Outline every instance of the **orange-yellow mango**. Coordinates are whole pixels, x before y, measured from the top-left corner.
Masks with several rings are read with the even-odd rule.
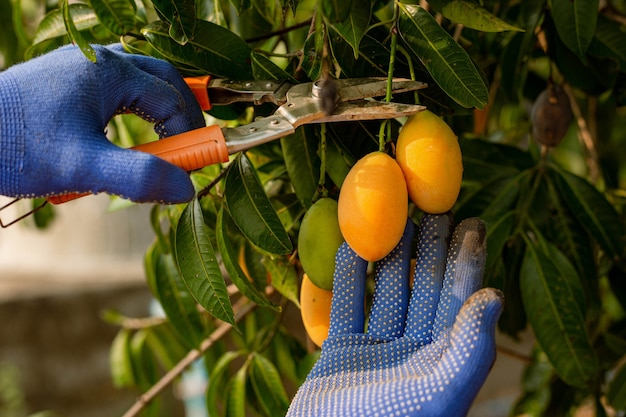
[[[439,117],[428,110],[424,110],[410,117],[400,131],[396,147],[396,158],[405,176],[410,198],[418,208],[427,213],[438,214],[449,211],[455,203],[460,191],[463,171],[462,156],[457,137],[448,125]]]

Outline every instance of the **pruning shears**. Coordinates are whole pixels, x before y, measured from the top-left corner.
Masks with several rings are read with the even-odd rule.
[[[201,76],[185,78],[202,109],[206,111],[215,106],[227,105],[239,102],[245,102],[253,104],[272,103],[278,106],[271,115],[234,128],[211,125],[134,147],[132,149],[150,153],[180,167],[189,172],[214,164],[227,162],[231,155],[294,133],[296,128],[305,124],[316,123],[387,119],[411,115],[423,110],[424,106],[374,100],[387,95],[388,78],[351,78],[335,80],[333,88],[335,105],[330,114],[322,104],[325,80],[296,84],[287,81],[261,80],[242,81]],[[414,91],[427,87],[426,83],[395,77],[390,85],[392,94]],[[59,204],[87,195],[74,193],[48,197],[47,202]]]

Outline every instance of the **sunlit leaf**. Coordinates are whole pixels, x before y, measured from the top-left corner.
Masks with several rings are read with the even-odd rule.
[[[182,279],[171,254],[164,254],[158,257],[155,283],[156,285],[157,296],[164,311],[176,330],[180,335],[182,340],[188,348],[197,348],[202,338],[203,331],[202,320],[197,308],[196,303]]]
[[[607,254],[612,257],[623,256],[623,247],[621,243],[621,235],[623,228],[620,218],[614,207],[610,204],[602,194],[588,182],[580,177],[555,167],[549,171],[553,180],[563,199],[580,224],[588,231]]]
[[[279,307],[270,302],[267,298],[245,275],[238,261],[238,257],[228,234],[229,224],[233,222],[228,212],[221,208],[218,213],[217,222],[216,233],[218,249],[223,260],[224,266],[233,282],[244,296],[259,305],[273,308],[279,310]]]
[[[206,395],[207,403],[207,409],[210,416],[224,415],[218,407],[221,403],[225,402],[225,387],[228,375],[228,371],[230,366],[234,361],[242,356],[242,352],[236,351],[227,351],[220,357],[212,368]]]
[[[73,20],[72,15],[70,9],[68,0],[64,0],[62,8],[63,14],[63,19],[67,33],[70,39],[73,43],[77,44],[87,59],[95,63],[97,59],[95,50],[93,48],[85,39],[77,28]]]
[[[235,326],[234,314],[223,278],[209,236],[209,231],[204,221],[203,215],[198,200],[194,198],[186,207],[176,228],[175,235],[175,250],[176,260],[183,279],[191,294],[199,304],[215,317]]]
[[[591,42],[595,31],[598,13],[598,6],[599,0],[551,0],[552,14],[559,36],[566,46],[574,52],[583,63],[586,63],[586,55],[587,49]]]
[[[89,1],[100,21],[104,26],[114,34],[119,36],[124,35],[135,27],[135,21],[136,7],[134,2],[127,0],[89,0]]]
[[[253,357],[250,368],[250,379],[257,398],[266,415],[273,416],[277,416],[286,414],[289,404],[289,400],[278,371],[272,362],[262,355],[257,353]]]
[[[563,263],[564,256],[557,259],[553,256],[558,250],[552,246],[548,253],[529,239],[521,270],[521,290],[525,309],[537,340],[561,378],[568,384],[583,388],[587,387],[598,370],[598,359],[587,335],[584,316],[579,304],[575,288],[579,283],[573,267],[565,267]]]
[[[496,16],[477,3],[465,0],[431,0],[429,3],[444,16],[452,21],[463,25],[469,28],[486,32],[519,31],[524,30],[508,23]]]
[[[134,334],[131,340],[130,347],[130,353],[134,366],[136,377],[136,384],[139,389],[146,390],[156,383],[158,376],[157,365],[154,357],[148,345],[147,341],[148,333],[145,329],[141,329]],[[158,408],[158,403],[154,403],[153,407]]]
[[[287,254],[293,250],[293,245],[278,216],[271,204],[253,167],[248,159],[244,154],[240,154],[230,165],[225,180],[225,200],[230,213],[235,223],[246,237],[257,246],[268,252],[276,254]]]
[[[35,45],[46,40],[66,35],[67,32],[63,18],[63,14],[61,9],[55,9],[47,14],[37,27],[37,31],[31,44]],[[85,4],[78,3],[69,5],[69,10],[76,28],[80,31],[96,26],[100,23],[93,9]]]
[[[134,386],[136,380],[132,364],[132,361],[130,351],[130,344],[132,333],[129,329],[123,328],[119,330],[112,343],[110,349],[109,365],[113,383],[117,388],[130,387]]]
[[[153,0],[153,5],[170,24],[169,33],[172,38],[178,43],[182,45],[186,44],[189,40],[194,38],[194,34],[196,25],[196,5],[194,0]]]
[[[371,13],[372,13],[370,1],[364,0],[357,0],[344,3],[351,4],[351,8],[346,18],[332,25],[336,32],[345,39],[348,44],[353,47],[355,60],[359,57],[359,49],[361,41],[367,30],[370,23]],[[345,4],[340,0],[340,3]]]
[[[320,140],[314,128],[309,126],[301,126],[293,134],[283,138],[280,141],[286,167],[296,194],[301,202],[305,207],[309,207],[312,203],[312,199],[317,189],[320,176],[320,158],[318,154],[319,142]]]
[[[467,53],[435,20],[427,11],[418,6],[400,4],[401,12],[398,28],[407,45],[422,62],[441,89],[460,105],[469,108],[474,107],[482,109],[488,100],[488,90],[478,70]]]
[[[294,265],[288,262],[283,258],[265,258],[264,263],[270,274],[272,286],[281,294],[292,302],[297,306],[299,306],[299,296],[298,275]]]
[[[233,378],[228,381],[227,386],[227,398],[226,417],[246,417],[246,393],[247,371],[247,366],[249,362],[246,362],[236,373]]]
[[[142,28],[142,33],[153,47],[165,57],[175,63],[179,63],[190,68],[194,68],[219,77],[239,79],[251,79],[253,75],[250,64],[251,49],[242,39],[228,29],[207,21],[197,20],[195,32],[193,39],[182,45],[173,40],[169,33],[169,25],[161,21],[151,23]]]

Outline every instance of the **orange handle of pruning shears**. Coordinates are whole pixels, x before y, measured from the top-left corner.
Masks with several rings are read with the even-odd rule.
[[[210,110],[212,106],[210,100],[208,92],[208,85],[211,79],[211,75],[204,75],[206,76],[189,77],[183,78],[192,91],[202,110],[205,111]]]
[[[193,130],[184,133],[148,143],[136,146],[131,149],[149,153],[159,157],[187,171],[193,171],[216,163],[229,161],[229,154],[221,128],[217,125],[213,125]],[[61,204],[89,194],[72,193],[47,198],[47,201],[53,204]]]

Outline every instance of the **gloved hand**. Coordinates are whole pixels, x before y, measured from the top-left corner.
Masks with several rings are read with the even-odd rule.
[[[373,303],[367,328],[364,334],[364,302],[366,263],[345,244],[338,250],[334,284],[329,335],[322,347],[321,356],[294,398],[287,415],[291,417],[416,416],[464,416],[487,376],[495,358],[494,331],[503,303],[501,292],[490,288],[480,289],[485,260],[485,227],[479,219],[466,219],[455,229],[451,239],[452,221],[450,215],[425,215],[420,224],[417,262],[413,290],[409,288],[409,263],[413,226],[410,219],[400,244],[377,265]]]
[[[191,91],[175,68],[167,62],[150,57],[126,54],[120,45],[96,46],[97,63],[90,62],[76,46],[66,46],[21,64],[12,67],[0,73],[0,194],[13,197],[42,197],[70,192],[106,192],[141,202],[177,203],[190,200],[195,194],[188,174],[181,169],[158,158],[141,152],[122,149],[109,142],[105,136],[106,125],[115,114],[130,111],[155,124],[155,129],[160,137],[181,133],[205,125],[202,113]]]

